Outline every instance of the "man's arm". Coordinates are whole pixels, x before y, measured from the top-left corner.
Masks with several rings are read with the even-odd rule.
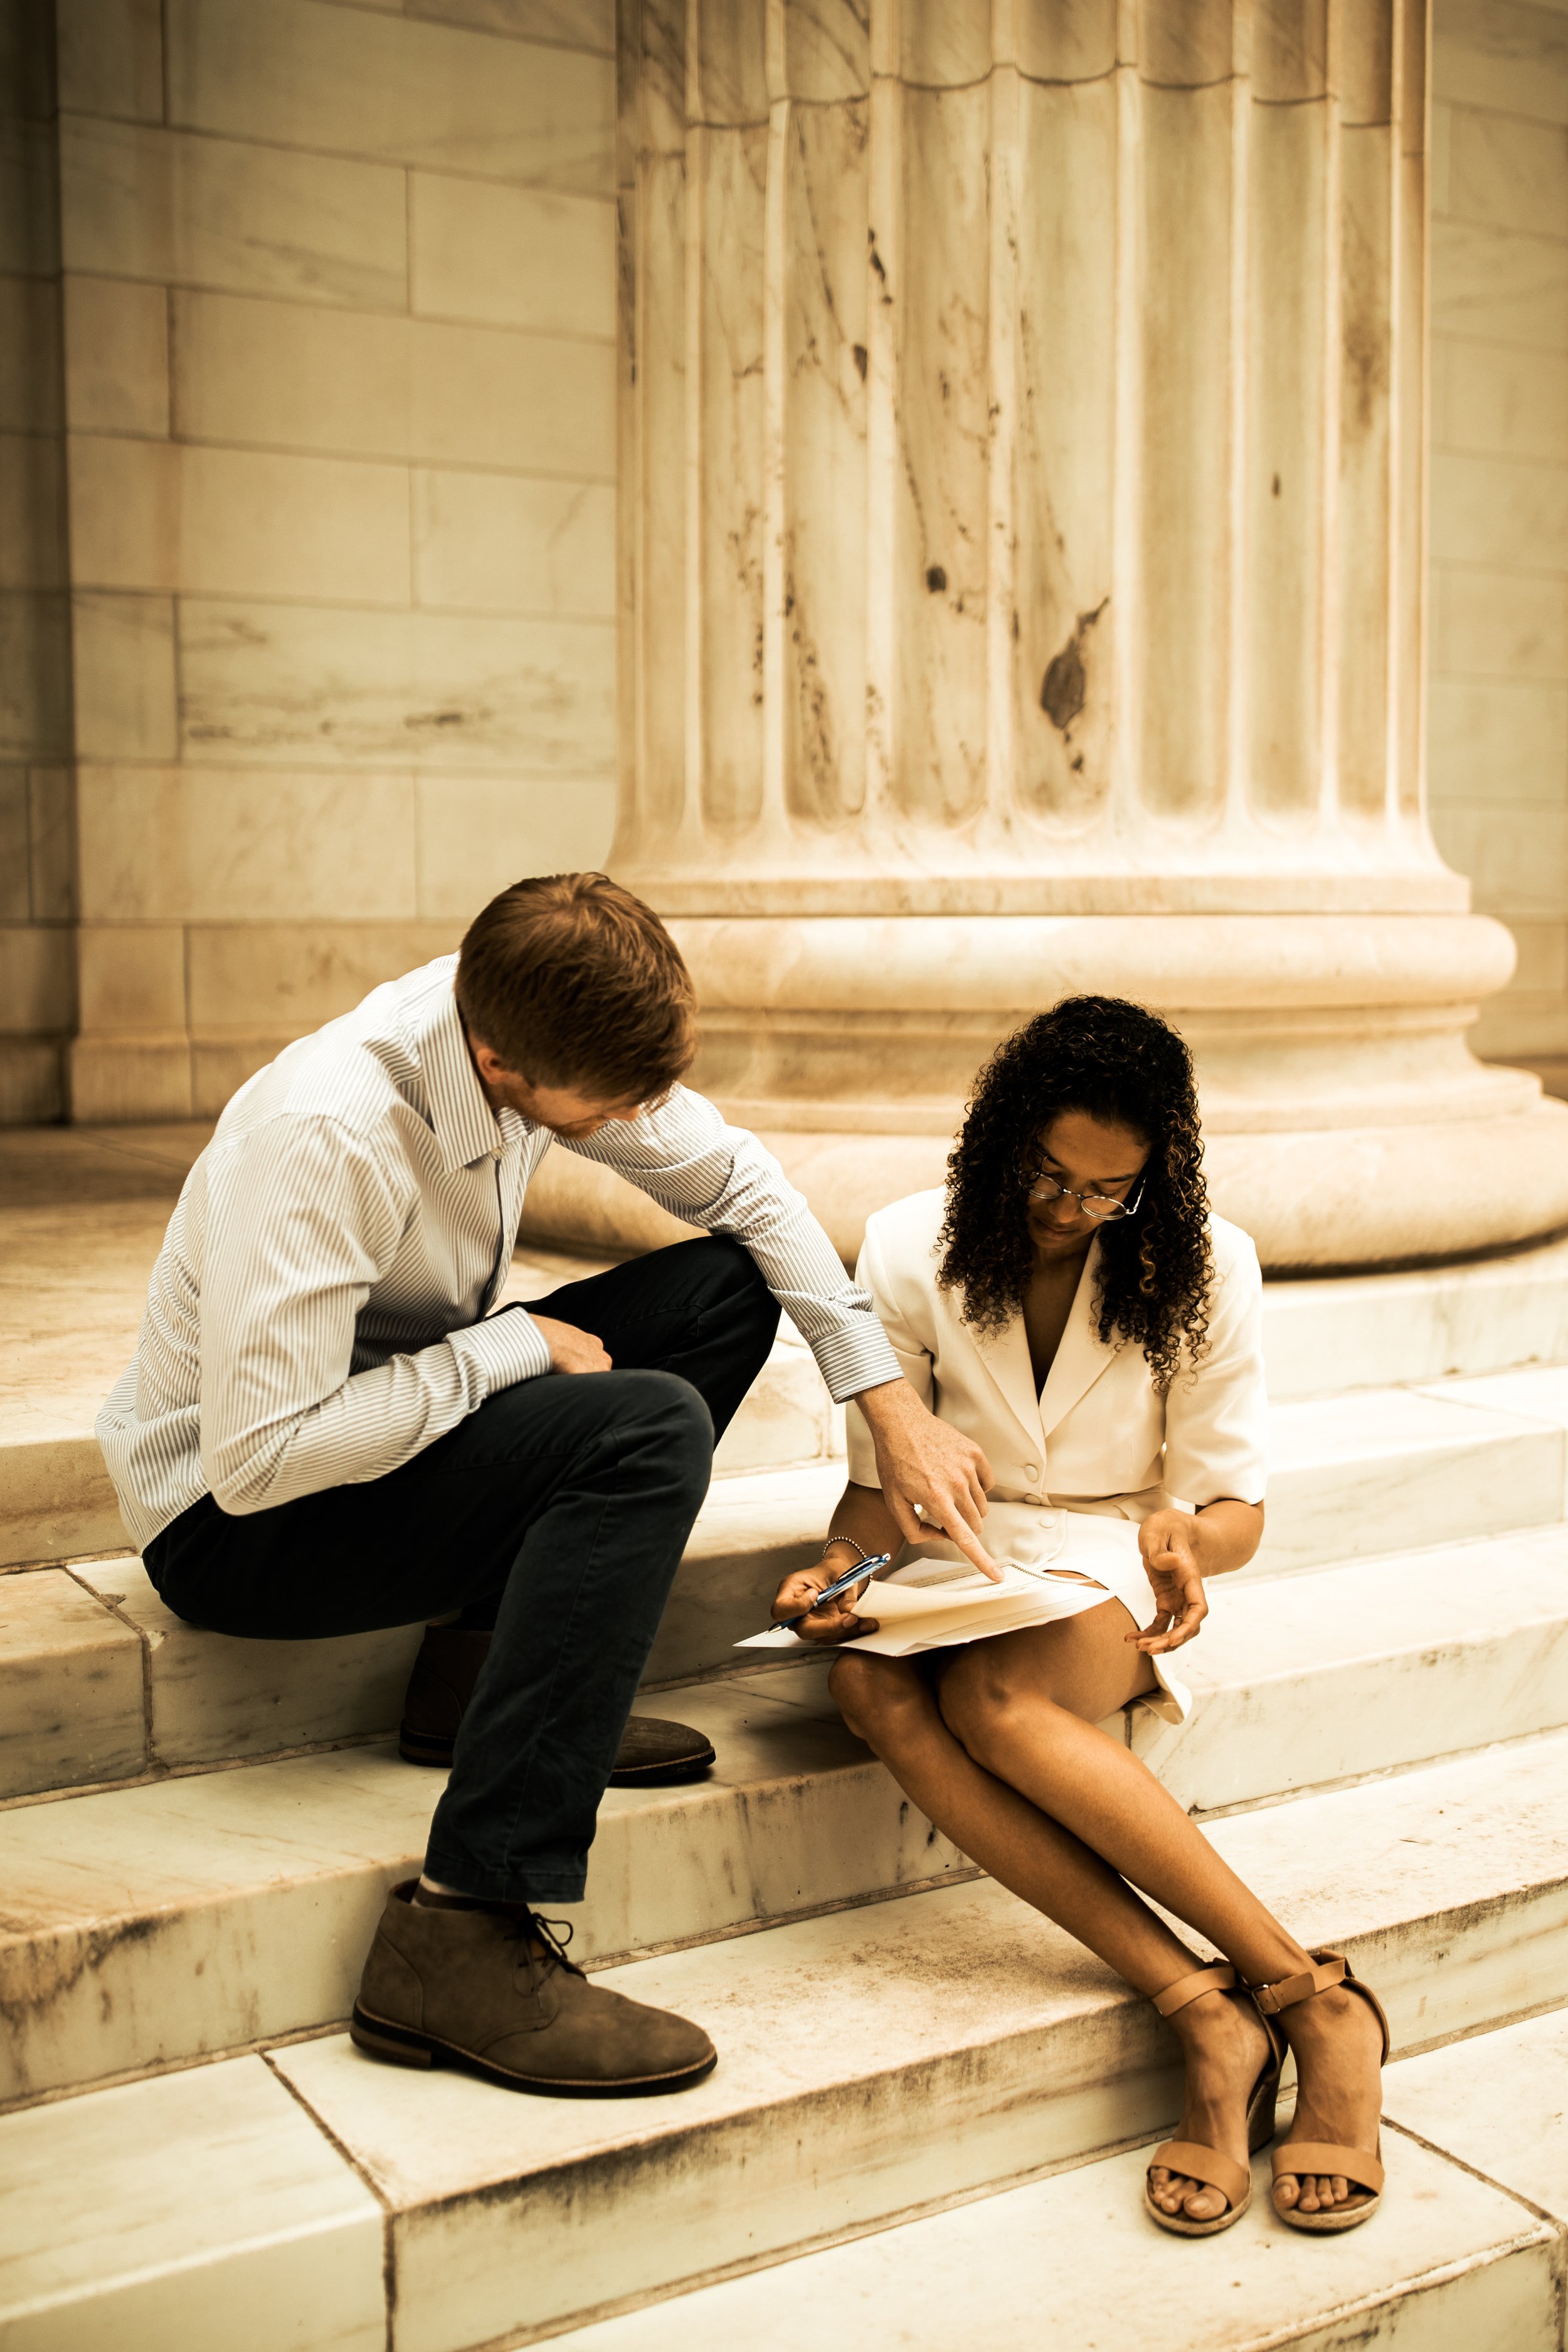
[[[901,1376],[896,1382],[860,1392],[855,1400],[874,1441],[880,1493],[906,1541],[915,1542],[943,1533],[992,1580],[1001,1580],[1002,1572],[981,1539],[992,1469],[981,1447],[961,1432],[935,1417]]]
[[[326,1119],[279,1118],[212,1156],[208,1171],[201,1316],[201,1440],[204,1472],[218,1507],[234,1516],[253,1513],[333,1486],[373,1480],[396,1469],[462,1420],[492,1392],[552,1369],[549,1343],[526,1313],[509,1311],[363,1372],[351,1371],[356,1319],[374,1285],[396,1256],[406,1209],[395,1178],[364,1140]]]
[[[849,1276],[802,1194],[790,1185],[777,1161],[749,1131],[728,1126],[713,1104],[687,1088],[679,1087],[635,1122],[609,1122],[588,1139],[559,1139],[566,1150],[613,1168],[678,1216],[711,1233],[729,1234],[745,1245],[783,1308],[811,1349],[836,1402],[900,1378],[900,1366],[865,1293]]]
[[[941,1527],[986,1574],[1000,1574],[977,1537],[991,1475],[979,1446],[934,1417],[910,1388],[866,1291],[848,1277],[827,1236],[776,1160],[749,1131],[728,1126],[711,1102],[679,1087],[635,1123],[610,1123],[588,1139],[563,1139],[567,1149],[615,1169],[677,1215],[710,1232],[730,1234],[749,1250],[781,1306],[810,1346],[836,1402],[856,1399],[875,1441],[881,1489],[908,1539],[915,1540]],[[914,1512],[917,1503],[927,1515],[924,1526]]]

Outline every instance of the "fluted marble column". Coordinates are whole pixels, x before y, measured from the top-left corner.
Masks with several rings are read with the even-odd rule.
[[[1568,1115],[1524,1076],[1480,1066],[1463,1043],[1479,999],[1507,980],[1513,949],[1434,850],[1422,806],[1426,18],[1422,0],[621,0],[621,820],[611,865],[673,920],[706,1008],[701,1083],[776,1143],[847,1250],[876,1203],[937,1177],[972,1072],[999,1034],[1069,989],[1131,993],[1170,1013],[1198,1053],[1215,1197],[1280,1268],[1435,1255],[1513,1242],[1568,1221]]]

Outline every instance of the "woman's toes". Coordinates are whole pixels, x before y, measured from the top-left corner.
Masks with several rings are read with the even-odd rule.
[[[1296,2176],[1282,2174],[1274,2186],[1274,2201],[1277,2209],[1283,2211],[1294,2209],[1300,2202],[1301,2185]]]
[[[1192,2184],[1192,2192],[1184,2199],[1184,2210],[1188,2218],[1199,2221],[1216,2219],[1226,2209],[1227,2201],[1222,2192],[1213,2187]]]

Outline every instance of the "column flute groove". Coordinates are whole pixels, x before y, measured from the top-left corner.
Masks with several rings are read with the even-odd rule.
[[[1477,1064],[1464,1041],[1479,1000],[1507,980],[1513,946],[1438,857],[1425,820],[1422,761],[1426,0],[620,0],[623,305],[623,802],[613,866],[668,916],[690,961],[705,1009],[699,1082],[774,1141],[848,1254],[878,1202],[936,1180],[975,1066],[1017,1020],[1075,989],[1130,994],[1171,1014],[1197,1055],[1215,1195],[1277,1267],[1352,1265],[1501,1246],[1568,1223],[1568,1114],[1525,1076]]]

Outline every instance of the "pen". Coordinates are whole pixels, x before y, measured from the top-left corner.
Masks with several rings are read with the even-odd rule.
[[[771,1630],[792,1629],[826,1603],[838,1597],[869,1575],[890,1562],[891,1554],[882,1554],[860,1560],[832,1581],[817,1594],[808,1609],[791,1618],[776,1622]]]

